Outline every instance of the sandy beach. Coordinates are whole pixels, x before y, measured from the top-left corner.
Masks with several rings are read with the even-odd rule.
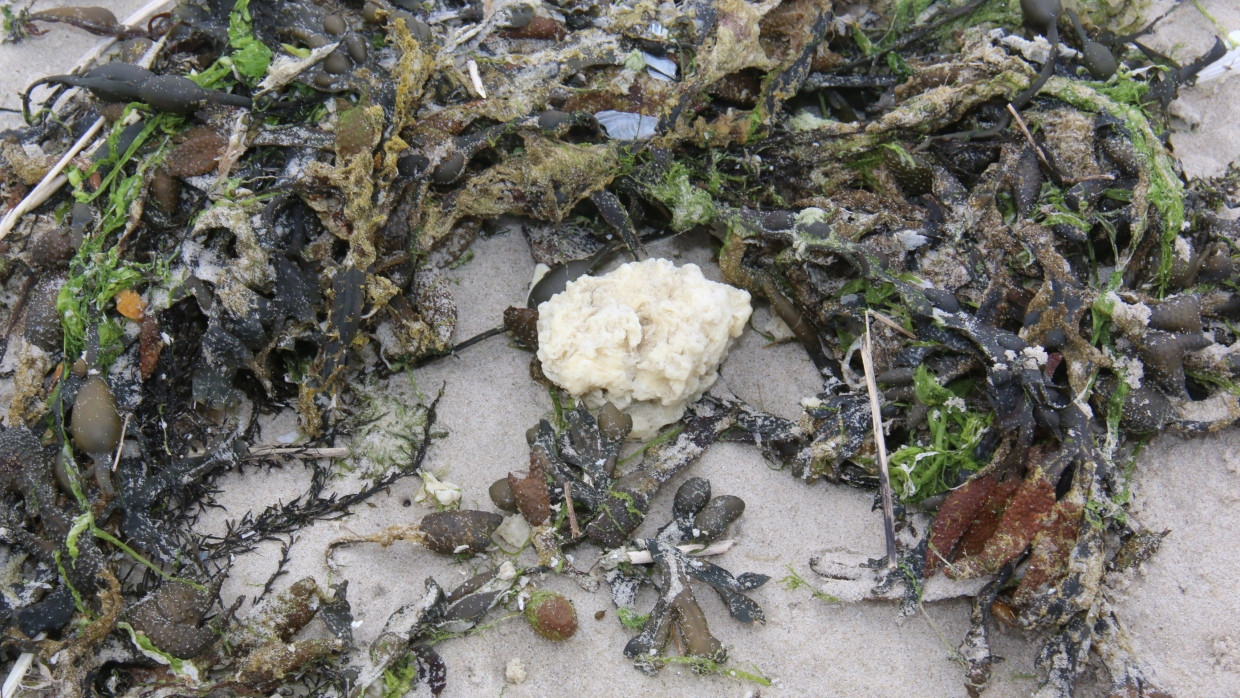
[[[621,651],[633,632],[620,625],[605,584],[591,592],[570,575],[534,578],[532,584],[564,593],[576,606],[581,629],[567,642],[555,643],[534,635],[523,619],[497,611],[493,628],[436,646],[449,668],[445,696],[963,696],[963,670],[952,656],[969,626],[967,599],[927,603],[920,614],[900,619],[895,603],[830,603],[780,581],[796,574],[814,586],[823,582],[809,567],[811,557],[879,557],[883,552],[882,520],[872,493],[821,483],[809,485],[771,467],[753,446],[722,442],[660,492],[640,533],[652,533],[668,519],[675,487],[689,475],[710,479],[714,493],[742,496],[748,507],[729,535],[737,545],[715,561],[736,574],[755,571],[772,579],[750,595],[764,608],[767,623],[749,628],[731,620],[719,599],[707,590],[697,593],[714,633],[729,649],[728,665],[770,678],[769,688],[725,676],[701,676],[672,665],[653,678],[634,669]],[[1159,552],[1131,579],[1108,579],[1107,596],[1158,685],[1178,696],[1240,696],[1240,556],[1234,544],[1240,537],[1240,428],[1193,438],[1162,436],[1142,452],[1133,480],[1131,514],[1145,529],[1170,531]],[[500,335],[447,359],[396,375],[375,387],[386,399],[407,404],[428,400],[443,388],[436,427],[447,433],[430,447],[425,469],[463,489],[463,507],[493,510],[486,488],[497,478],[527,470],[526,430],[553,411],[549,393],[529,378],[529,355]],[[508,559],[502,552],[460,563],[408,543],[351,545],[336,551],[334,571],[323,560],[327,543],[345,536],[374,534],[391,525],[412,523],[433,508],[412,501],[420,479],[405,479],[345,519],[317,524],[298,533],[278,589],[309,575],[325,586],[347,579],[359,647],[373,641],[392,611],[421,597],[428,576],[450,589],[487,564]],[[471,260],[447,273],[460,314],[453,342],[498,325],[505,307],[522,304],[535,266],[521,233],[509,230],[476,241]],[[818,390],[818,375],[798,344],[771,345],[749,329],[730,353],[712,394],[737,396],[758,408],[793,420],[800,414],[800,400]],[[1174,109],[1182,129],[1171,138],[1188,176],[1215,175],[1240,156],[1240,77],[1184,89]],[[97,39],[72,28],[58,27],[18,45],[0,45],[0,106],[18,108],[20,91],[35,77],[66,70]],[[245,469],[221,479],[220,506],[202,516],[204,530],[222,532],[226,521],[304,492],[311,470],[291,459],[280,470]],[[985,696],[1029,695],[1038,683],[1032,667],[1040,639],[1010,627],[992,635],[993,649],[1001,658]],[[1198,56],[1213,42],[1213,27],[1189,4],[1164,22],[1150,43],[1180,59]],[[280,545],[269,542],[235,561],[220,596],[226,606],[241,594],[253,598],[276,568]],[[650,254],[701,266],[707,278],[720,279],[710,237],[689,235],[652,245]],[[259,443],[279,445],[298,440],[296,419],[287,414],[266,417]],[[1204,0],[1203,5],[1227,29],[1240,29],[1240,7],[1227,0]],[[334,489],[348,491],[372,463],[354,457]],[[585,544],[570,550],[575,569],[590,571],[601,551]],[[1079,695],[1104,695],[1107,679],[1096,680],[1090,668]],[[507,681],[505,667],[515,658],[528,674],[521,684]],[[358,453],[391,445],[377,438],[373,444],[340,442]],[[751,323],[761,328],[769,312],[760,304]],[[649,609],[655,595],[645,589],[636,606]],[[513,561],[520,567],[536,559],[528,549]],[[114,2],[118,17],[140,2]],[[12,392],[0,375],[0,405]],[[318,620],[305,633],[327,634]],[[0,126],[13,126],[14,115],[4,113]],[[379,381],[364,369],[359,380]]]

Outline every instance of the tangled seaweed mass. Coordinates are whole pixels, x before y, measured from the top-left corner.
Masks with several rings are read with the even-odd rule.
[[[730,571],[709,559],[746,540],[734,524],[763,500],[764,488],[713,496],[709,480],[684,476],[716,441],[738,442],[800,480],[890,492],[891,559],[858,562],[828,553],[812,562],[825,598],[895,601],[904,616],[946,597],[972,599],[971,625],[956,654],[965,691],[978,696],[995,673],[994,631],[1014,624],[1039,648],[1030,673],[1038,695],[1071,696],[1088,666],[1115,696],[1161,696],[1108,597],[1108,575],[1138,568],[1164,538],[1127,514],[1134,456],[1153,434],[1217,432],[1240,418],[1240,287],[1235,264],[1240,226],[1219,212],[1236,204],[1240,170],[1187,182],[1167,146],[1168,104],[1203,70],[1235,58],[1224,44],[1181,66],[1147,46],[1140,2],[886,0],[850,7],[806,0],[644,2],[321,0],[183,0],[163,12],[121,21],[105,8],[3,9],[9,40],[38,41],[45,31],[84,31],[117,40],[99,61],[32,83],[21,100],[26,127],[0,133],[0,239],[8,408],[0,434],[3,657],[15,680],[44,695],[401,695],[421,684],[438,695],[453,673],[436,646],[521,616],[560,652],[595,637],[557,578],[591,591],[606,583],[628,644],[586,650],[653,674],[674,665],[770,685],[759,669],[731,660],[717,628],[765,624],[768,574]],[[797,343],[822,380],[804,388],[800,419],[771,415],[733,396],[695,392],[685,414],[644,445],[633,440],[633,417],[593,394],[590,408],[549,381],[538,362],[539,306],[576,279],[677,236],[709,239],[721,278],[770,310],[773,337]],[[493,463],[495,482],[443,482],[428,468],[441,394],[409,405],[376,387],[502,333],[529,355],[530,371],[509,378],[546,387],[555,406],[528,434],[528,470]],[[453,345],[458,317],[450,271],[473,255],[478,238],[517,229],[547,273],[482,336]],[[361,642],[347,587],[361,560],[407,542],[469,566],[469,578],[450,591],[427,574],[405,581],[401,605]],[[422,478],[417,521],[338,537],[323,551],[330,577],[301,579],[278,594],[299,530],[348,515],[411,476]],[[294,458],[309,465],[305,491],[212,529],[202,524],[225,479]],[[281,558],[252,605],[219,601],[236,558],[277,542]],[[264,424],[295,413],[297,445],[263,445]],[[657,494],[678,481],[669,515]],[[513,659],[507,680],[522,682],[527,669]],[[713,365],[693,377],[712,386]]]

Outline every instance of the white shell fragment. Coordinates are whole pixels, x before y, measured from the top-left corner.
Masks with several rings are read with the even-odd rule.
[[[741,334],[751,313],[749,293],[705,278],[695,264],[678,267],[666,259],[650,259],[624,265],[601,277],[581,277],[538,307],[538,355],[545,376],[594,409],[609,401],[634,417],[633,438],[649,438],[661,427],[679,419],[689,403],[696,400],[718,380],[717,368],[726,355],[732,340]]]
[[[527,671],[522,661],[518,658],[513,658],[507,663],[505,671],[505,678],[507,682],[514,685],[523,683],[527,677]]]
[[[414,496],[414,501],[420,503],[432,499],[442,508],[450,508],[458,505],[463,494],[460,486],[452,483],[440,480],[430,472],[422,471],[422,484]]]
[[[657,79],[665,81],[672,81],[676,79],[678,67],[676,62],[664,56],[659,56],[646,52],[642,52],[642,57],[647,67],[648,74]]]
[[[1216,80],[1240,72],[1240,30],[1230,32],[1227,43],[1230,50],[1217,60],[1209,64],[1198,73],[1195,80],[1198,85],[1212,80]]]
[[[606,110],[595,113],[594,117],[607,133],[608,137],[614,140],[625,141],[647,139],[655,135],[658,121],[656,117],[612,110]]]
[[[505,517],[500,526],[494,531],[493,535],[507,550],[520,550],[530,541],[531,533],[531,528],[522,515],[518,513]]]

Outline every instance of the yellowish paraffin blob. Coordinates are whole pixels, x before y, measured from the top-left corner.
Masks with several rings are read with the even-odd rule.
[[[682,416],[687,405],[707,391],[719,377],[717,371],[733,340],[741,334],[752,311],[748,292],[705,279],[697,265],[689,264],[679,268],[664,258],[626,264],[601,277],[586,276],[569,283],[564,291],[538,306],[538,354],[545,376],[594,409],[609,401],[630,414],[635,424],[631,437],[645,439]]]

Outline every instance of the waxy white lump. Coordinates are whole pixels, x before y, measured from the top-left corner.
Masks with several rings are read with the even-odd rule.
[[[752,312],[748,292],[706,279],[694,263],[679,268],[667,259],[650,259],[623,265],[605,276],[583,276],[538,307],[538,355],[545,376],[594,409],[609,401],[633,416],[633,438],[648,438],[683,415],[685,408],[708,390],[718,378],[717,370],[733,340],[741,334]]]

